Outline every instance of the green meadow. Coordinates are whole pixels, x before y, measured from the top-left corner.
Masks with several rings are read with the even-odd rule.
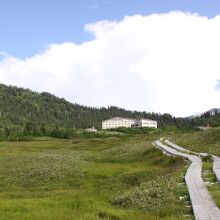
[[[215,127],[217,128],[213,128],[206,131],[201,131],[189,132],[174,134],[169,136],[171,140],[172,140],[176,143],[189,149],[196,152],[206,152],[210,154],[214,154],[220,156],[220,127]]]
[[[186,163],[180,158],[168,157],[162,154],[162,152],[154,148],[151,143],[160,137],[161,132],[153,132],[146,134],[120,135],[112,136],[105,138],[79,138],[70,140],[47,138],[36,138],[32,141],[16,142],[0,142],[0,220],[28,220],[32,219],[39,220],[67,220],[72,219],[87,220],[143,220],[166,219],[168,220],[191,219],[191,209],[186,207],[179,197],[187,195],[187,191],[184,185],[179,184],[183,179],[182,173],[186,171]]]

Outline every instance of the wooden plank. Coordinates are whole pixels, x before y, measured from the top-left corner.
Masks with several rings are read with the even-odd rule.
[[[168,140],[165,140],[164,142],[175,149],[179,151],[190,153],[190,151],[173,143]]]
[[[220,182],[220,158],[214,155],[212,155],[213,159],[213,172],[215,173],[217,181]]]
[[[159,141],[154,142],[158,148],[170,154],[172,154],[176,156],[180,156],[188,159],[192,162],[187,171],[185,177],[185,181],[188,188],[189,193],[192,206],[194,215],[196,220],[220,220],[220,211],[213,200],[203,181],[201,176],[202,166],[202,162],[200,158],[198,156],[187,154],[167,146],[163,144]]]
[[[217,181],[220,182],[220,157],[213,155],[212,154],[213,162],[213,172],[215,173]],[[175,149],[183,152],[194,153],[202,156],[206,156],[209,154],[205,153],[198,153],[190,151],[173,143],[168,140],[165,140],[165,143],[169,145]]]
[[[184,148],[173,143],[168,140],[165,140],[164,142],[173,148],[179,151],[186,152],[187,153],[191,153],[201,156],[208,156],[208,153],[200,153],[194,152]]]

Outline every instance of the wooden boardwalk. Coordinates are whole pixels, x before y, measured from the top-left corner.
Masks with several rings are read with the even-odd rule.
[[[194,152],[179,146],[173,143],[168,140],[165,140],[164,142],[173,148],[179,151],[185,152],[191,154],[191,153],[201,156],[208,156],[208,153],[200,153]]]
[[[213,162],[213,172],[215,173],[217,181],[220,182],[220,157],[213,155],[212,154]],[[166,140],[165,143],[169,145],[175,149],[183,152],[194,153],[202,156],[206,156],[209,154],[205,153],[198,153],[190,151],[173,143],[168,140]]]
[[[191,151],[188,150],[173,143],[168,140],[165,140],[164,142],[173,148],[179,151],[186,152],[186,153],[190,153]]]
[[[215,173],[217,181],[220,182],[220,158],[214,155],[212,155],[213,159],[213,172]]]
[[[179,151],[161,143],[160,141],[156,141],[155,146],[164,152],[171,155],[178,156],[189,159],[192,162],[187,171],[185,177],[185,181],[188,188],[189,193],[192,206],[194,215],[196,220],[220,220],[220,211],[213,200],[203,181],[201,176],[202,166],[202,162],[200,158],[198,156],[192,155]]]

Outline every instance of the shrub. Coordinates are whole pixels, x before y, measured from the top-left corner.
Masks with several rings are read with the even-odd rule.
[[[163,200],[173,196],[173,188],[172,190],[173,180],[171,179],[165,181],[160,178],[160,179],[149,181],[151,182],[144,183],[139,186],[141,187],[137,187],[130,191],[124,192],[123,194],[119,193],[119,195],[115,197],[112,201],[113,205],[122,207],[126,208],[131,207],[141,209],[151,210],[157,208],[160,203],[161,205],[161,200]]]

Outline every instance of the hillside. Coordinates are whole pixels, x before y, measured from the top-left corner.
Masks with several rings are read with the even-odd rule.
[[[145,112],[131,111],[113,106],[106,108],[95,108],[71,103],[62,98],[57,97],[49,93],[43,92],[44,93],[39,93],[26,89],[0,84],[0,133],[4,132],[6,128],[9,129],[16,129],[21,131],[28,130],[34,133],[39,133],[39,131],[45,133],[45,131],[51,131],[57,128],[62,129],[70,129],[85,128],[93,126],[97,128],[101,128],[101,122],[106,119],[117,116],[134,118],[141,117],[157,120],[160,128],[171,126],[175,128],[191,128],[196,126],[209,124],[212,126],[220,126],[220,114],[210,115],[208,112],[198,117],[192,119],[186,118],[177,118],[173,117],[169,114],[162,114]]]
[[[100,108],[94,108],[71,103],[62,98],[59,98],[51,94],[45,92],[39,93],[26,89],[0,84],[0,127],[1,129],[14,127],[24,129],[22,128],[28,127],[33,130],[45,129],[45,128],[50,130],[56,127],[61,128],[84,128],[92,126],[99,128],[101,127],[101,121],[108,118],[117,116],[126,117],[143,117],[158,120],[161,126],[173,122],[173,118],[168,114],[161,115],[153,113],[130,111],[116,107]]]
[[[215,127],[220,126],[220,113],[218,109],[212,109],[208,111],[201,115],[201,116],[193,118],[190,122],[196,126],[204,126],[208,125],[212,127]]]
[[[205,113],[209,113],[211,115],[215,115],[219,113],[220,113],[220,109],[218,108],[214,108],[209,110]]]

